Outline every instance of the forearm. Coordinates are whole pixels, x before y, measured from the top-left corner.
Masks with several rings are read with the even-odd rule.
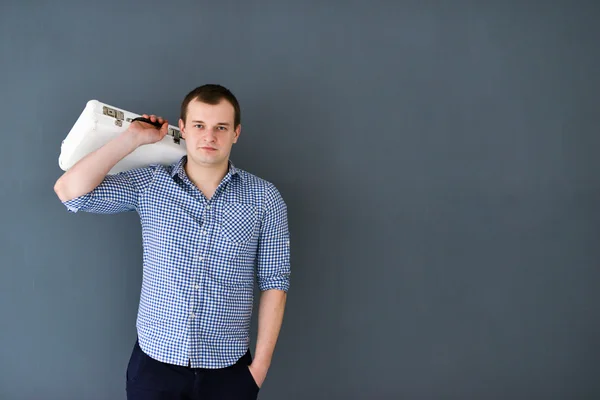
[[[259,304],[258,319],[258,333],[254,360],[252,364],[266,371],[270,366],[275,347],[279,334],[282,323],[287,295],[285,291],[279,290],[267,290],[261,293]]]
[[[121,160],[139,146],[136,136],[128,131],[110,141],[100,148],[84,157],[63,174],[57,181],[54,187],[55,192],[61,201],[66,201],[88,193],[99,185],[113,167]]]

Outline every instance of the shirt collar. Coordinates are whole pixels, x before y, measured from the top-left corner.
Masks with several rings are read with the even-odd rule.
[[[181,157],[181,158],[173,167],[171,172],[171,176],[174,177],[178,174],[182,178],[185,174],[184,167],[187,161],[187,155],[185,155]],[[232,176],[239,175],[239,170],[236,168],[231,160],[228,161],[229,169],[229,174]]]

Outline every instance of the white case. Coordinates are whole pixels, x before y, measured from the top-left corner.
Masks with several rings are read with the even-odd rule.
[[[95,100],[90,100],[61,144],[59,160],[59,166],[65,172],[82,158],[99,148],[126,130],[133,119],[142,116]],[[168,165],[177,162],[186,152],[185,141],[181,137],[179,129],[175,126],[169,125],[168,133],[161,141],[139,147],[116,164],[108,173],[112,174],[154,164]]]

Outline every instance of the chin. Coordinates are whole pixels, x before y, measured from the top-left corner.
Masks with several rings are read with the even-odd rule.
[[[211,165],[216,165],[220,164],[224,161],[223,160],[217,157],[208,157],[204,155],[193,155],[190,157],[196,164]]]

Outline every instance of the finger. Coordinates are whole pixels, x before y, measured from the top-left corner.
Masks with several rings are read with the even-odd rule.
[[[160,130],[164,137],[168,131],[168,122],[166,119],[162,125]]]
[[[149,118],[149,116],[150,115],[146,114],[141,115],[145,118]]]

